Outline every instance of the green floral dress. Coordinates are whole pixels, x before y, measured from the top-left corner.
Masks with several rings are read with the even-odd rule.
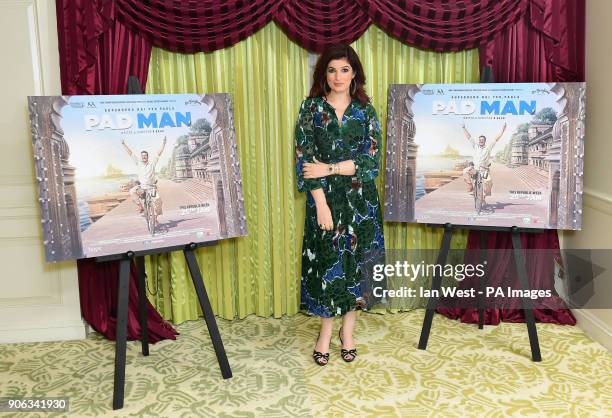
[[[368,307],[372,265],[384,258],[384,243],[381,210],[375,181],[379,168],[381,134],[380,125],[372,105],[353,100],[347,108],[339,125],[334,108],[322,97],[306,99],[302,104],[296,126],[296,166],[298,191],[307,192],[306,213],[302,258],[301,297],[301,308],[311,314],[326,317],[342,315],[349,311]],[[304,162],[313,162],[313,158],[326,163],[333,163],[353,159],[356,169],[355,176],[333,175],[316,179],[304,179],[302,170]],[[334,227],[331,231],[325,231],[318,227],[316,206],[310,191],[322,188],[331,211]]]

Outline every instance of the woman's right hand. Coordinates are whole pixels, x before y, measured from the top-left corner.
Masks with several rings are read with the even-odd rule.
[[[319,227],[324,230],[329,231],[333,230],[333,221],[330,208],[326,203],[316,204],[317,216],[317,222]]]

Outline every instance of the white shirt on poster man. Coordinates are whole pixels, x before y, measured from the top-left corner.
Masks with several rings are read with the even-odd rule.
[[[488,168],[491,161],[491,152],[496,143],[500,140],[504,133],[507,126],[505,122],[499,134],[492,140],[487,141],[485,136],[481,135],[477,139],[471,136],[471,135],[464,125],[462,127],[465,137],[470,143],[473,149],[473,167],[469,165],[462,172],[464,181],[468,192],[473,192],[472,177],[477,170],[481,170],[482,167]],[[483,178],[485,196],[491,196],[492,180],[492,176],[490,170],[487,176]]]
[[[155,184],[157,179],[155,171],[157,163],[166,145],[166,138],[165,136],[157,153],[152,156],[151,157],[147,151],[143,151],[139,154],[134,153],[123,139],[120,142],[137,167],[138,182],[143,186],[151,186]]]
[[[495,141],[491,141],[483,147],[480,146],[473,137],[469,137],[469,141],[471,144],[474,151],[473,158],[475,168],[486,167],[489,165],[492,150],[496,142]]]
[[[480,169],[480,167],[487,167],[491,161],[491,153],[493,148],[501,138],[503,135],[507,126],[505,122],[503,127],[496,137],[492,140],[488,140],[482,135],[477,138],[475,138],[469,133],[464,124],[462,127],[465,137],[470,143],[474,152],[473,157],[474,169]]]
[[[141,188],[154,187],[157,179],[156,172],[155,174],[156,165],[166,145],[166,137],[164,137],[160,148],[154,156],[150,157],[148,151],[143,151],[138,155],[131,150],[123,138],[120,143],[136,165],[139,184],[136,185],[130,188],[129,193],[132,198],[133,202],[137,205],[139,214],[144,210],[139,198]],[[162,214],[161,199],[158,193],[154,199],[156,203],[155,215],[157,220],[157,216]]]
[[[159,159],[158,155],[149,158],[147,162],[145,163],[134,154],[130,155],[137,167],[138,180],[142,186],[149,186],[154,185],[157,179],[156,172],[156,165]]]

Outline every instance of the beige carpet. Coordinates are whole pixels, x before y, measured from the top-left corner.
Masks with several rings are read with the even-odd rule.
[[[457,417],[548,416],[587,417],[612,416],[612,354],[588,338],[576,327],[537,324],[543,358],[542,363],[532,363],[525,324],[506,324],[488,326],[483,330],[436,315],[427,352],[416,349],[424,310],[392,315],[361,314],[357,330],[359,356],[353,364],[344,363],[340,357],[337,337],[332,341],[330,364],[324,367],[315,366],[310,356],[317,333],[318,319],[301,315],[280,319],[253,317],[232,321],[218,320],[234,377],[222,380],[203,320],[188,322],[178,327],[181,334],[176,341],[165,341],[152,346],[149,358],[141,356],[139,342],[129,342],[125,408],[117,412],[112,411],[114,343],[94,335],[83,341],[47,343],[0,345],[0,396],[69,396],[71,416],[109,416],[218,417],[424,416]],[[49,413],[31,416],[54,416]]]

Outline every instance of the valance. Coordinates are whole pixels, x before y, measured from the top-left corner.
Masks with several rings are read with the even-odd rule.
[[[274,16],[274,21],[281,27],[290,38],[304,48],[316,52],[321,52],[329,45],[335,43],[343,43],[350,44],[360,37],[371,24],[371,20],[358,3],[353,0],[333,0],[329,1],[311,0],[284,0]]]
[[[132,31],[141,35],[155,46],[168,50],[187,53],[212,51],[230,46],[242,40],[261,28],[269,22],[283,3],[276,0],[231,0],[227,1],[211,0],[186,0],[182,1],[156,0],[139,1],[135,0],[115,0],[116,8],[116,18]]]
[[[112,27],[116,21],[154,46],[177,52],[208,52],[228,47],[249,36],[273,20],[298,44],[311,51],[320,52],[330,43],[338,42],[351,43],[360,37],[371,23],[375,23],[390,35],[405,43],[424,49],[439,51],[455,51],[473,48],[492,38],[501,30],[513,24],[524,15],[529,4],[540,0],[403,0],[231,0],[87,0],[57,0],[58,23],[78,26],[83,38],[90,41]]]
[[[402,1],[390,0],[358,0],[358,2],[374,23],[390,35],[405,43],[424,49],[442,52],[456,51],[474,48],[484,41],[492,39],[497,33],[513,24],[525,13],[530,0],[464,0],[453,1],[445,0],[406,0]]]
[[[541,14],[543,4],[562,3],[548,8],[558,9],[574,3],[573,9],[584,9],[584,0],[455,0],[248,0],[56,0],[57,17],[63,94],[119,93],[127,82],[126,68],[135,68],[141,81],[145,82],[148,59],[152,45],[176,52],[208,52],[228,47],[251,35],[273,19],[292,40],[308,50],[320,52],[329,44],[339,42],[352,43],[373,23],[402,42],[424,49],[439,51],[455,51],[489,45],[519,22],[528,22],[529,28],[553,35],[566,25],[550,14]],[[549,42],[546,46],[549,52],[548,56],[560,65],[567,64],[558,50],[559,43]],[[120,73],[121,77],[113,77],[114,82],[110,83],[104,80],[109,71]],[[119,56],[117,51],[128,52],[127,56]]]

